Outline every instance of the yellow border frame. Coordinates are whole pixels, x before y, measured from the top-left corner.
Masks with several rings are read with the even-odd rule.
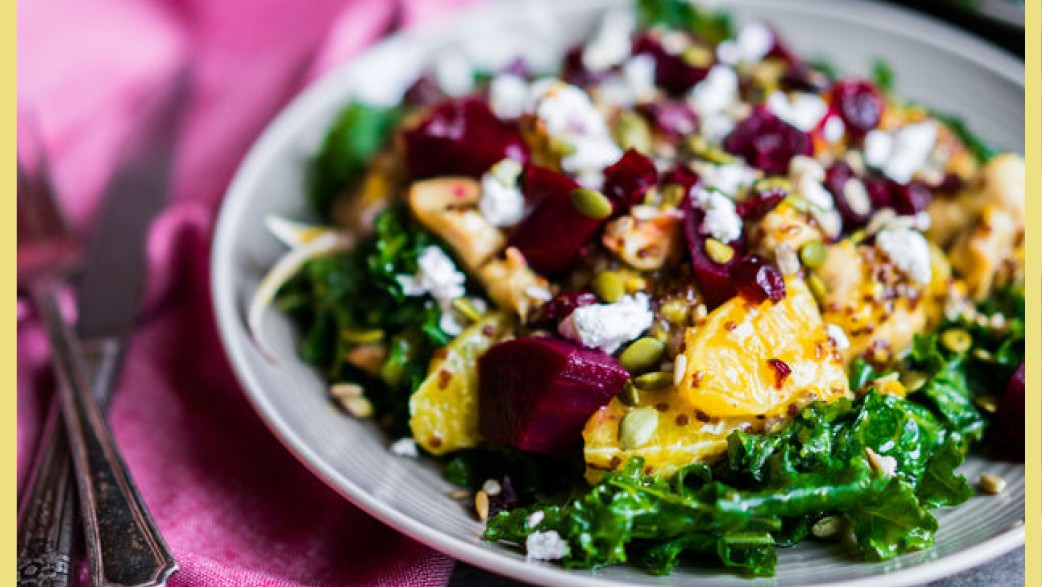
[[[1042,477],[1042,390],[1042,347],[1040,343],[1042,320],[1042,274],[1039,270],[1042,257],[1042,233],[1037,222],[1042,216],[1042,105],[1040,90],[1042,78],[1042,0],[1026,0],[1025,62],[1026,70],[1025,121],[1026,201],[1028,218],[1026,239],[1026,319],[1027,329],[1026,352],[1026,463],[1025,522],[1025,585],[1042,585],[1042,547]]]

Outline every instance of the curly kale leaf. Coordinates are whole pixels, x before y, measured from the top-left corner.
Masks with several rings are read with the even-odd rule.
[[[708,11],[698,7],[694,3],[683,0],[637,0],[636,9],[640,22],[647,27],[659,26],[667,28],[687,30],[713,44],[734,37],[734,24],[730,14],[722,11]]]

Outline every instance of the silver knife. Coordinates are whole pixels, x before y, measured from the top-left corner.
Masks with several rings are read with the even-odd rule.
[[[183,70],[148,112],[132,143],[132,150],[111,179],[86,258],[84,278],[77,297],[80,318],[77,327],[87,373],[99,404],[106,404],[122,352],[124,340],[133,323],[144,292],[146,267],[145,240],[149,223],[165,202],[173,165],[173,150],[183,108],[188,99],[188,72]],[[19,507],[19,585],[64,587],[69,584],[76,506],[66,436],[53,405],[45,426],[35,466]],[[131,509],[133,519],[109,518],[99,502],[106,498],[107,490],[89,486],[82,496],[91,584],[163,585],[177,566],[157,531],[154,536],[138,534],[134,529],[151,523],[146,510]],[[104,481],[120,483],[111,470],[99,468]]]

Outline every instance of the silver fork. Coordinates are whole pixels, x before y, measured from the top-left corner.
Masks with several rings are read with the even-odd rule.
[[[163,541],[123,462],[94,395],[83,350],[60,310],[56,293],[66,271],[74,264],[76,248],[53,197],[40,147],[40,154],[32,171],[20,160],[18,164],[18,188],[19,288],[28,292],[47,333],[58,383],[58,392],[65,435],[46,436],[47,427],[60,431],[56,408],[52,408],[45,431],[40,461],[27,484],[19,512],[19,585],[64,587],[70,583],[70,558],[76,510],[69,475],[70,447],[82,509],[93,515],[84,516],[86,537],[94,548],[87,550],[101,559],[91,561],[92,571],[96,567],[104,570],[100,578],[92,572],[93,585],[163,585],[177,566]],[[94,376],[109,377],[104,366]]]

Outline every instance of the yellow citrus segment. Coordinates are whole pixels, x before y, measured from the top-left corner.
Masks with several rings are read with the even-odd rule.
[[[511,329],[512,322],[508,314],[494,311],[466,329],[432,359],[427,377],[410,399],[410,427],[416,442],[430,453],[437,455],[476,446],[481,440],[478,430],[478,382],[477,359]]]
[[[713,417],[747,417],[784,415],[816,399],[829,401],[849,393],[843,358],[828,338],[814,298],[800,278],[786,278],[787,297],[781,301],[752,304],[740,297],[733,298],[712,312],[703,325],[688,330],[685,340],[686,367],[679,391],[689,406]]]

